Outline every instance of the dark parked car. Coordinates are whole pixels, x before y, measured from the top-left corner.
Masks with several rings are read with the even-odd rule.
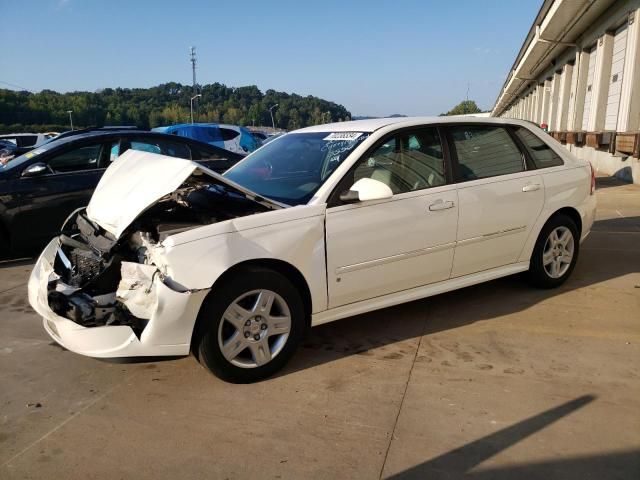
[[[152,132],[129,130],[92,131],[49,142],[11,160],[5,165],[0,164],[0,257],[32,252],[41,247],[52,237],[56,235],[65,219],[76,209],[87,204],[97,184],[105,170],[115,158],[129,149],[152,152],[196,161],[221,174],[243,157],[237,154],[188,138]]]
[[[127,130],[133,130],[137,131],[144,130],[134,126],[111,126],[95,127],[96,126],[73,130],[66,131],[61,133],[50,139],[53,140],[57,140],[68,137],[87,133],[102,132],[109,132]]]

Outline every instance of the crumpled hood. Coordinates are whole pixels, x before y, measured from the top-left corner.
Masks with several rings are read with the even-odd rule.
[[[142,213],[162,198],[175,190],[197,170],[212,177],[212,183],[223,184],[257,202],[275,208],[281,208],[286,205],[266,199],[251,191],[192,161],[143,151],[128,150],[114,161],[103,175],[94,192],[86,211],[88,217],[118,239],[129,225]]]

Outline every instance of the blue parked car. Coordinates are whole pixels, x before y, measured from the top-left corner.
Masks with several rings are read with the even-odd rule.
[[[210,123],[197,123],[193,124],[180,124],[153,128],[152,131],[173,134],[194,139],[238,154],[245,155],[255,150],[260,146],[260,142],[245,128],[240,126]]]

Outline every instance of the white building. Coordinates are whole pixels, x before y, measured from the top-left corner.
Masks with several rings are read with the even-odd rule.
[[[517,118],[548,125],[549,132],[578,157],[589,159],[599,172],[617,176],[640,184],[640,0],[545,0],[506,79],[492,112],[492,116]]]

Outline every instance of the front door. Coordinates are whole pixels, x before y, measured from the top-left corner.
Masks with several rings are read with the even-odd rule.
[[[74,148],[54,156],[46,162],[50,172],[40,176],[19,178],[15,180],[16,190],[20,198],[21,206],[11,225],[12,237],[18,239],[24,239],[24,244],[15,246],[19,248],[32,248],[42,244],[57,234],[68,215],[78,208],[87,205],[96,186],[104,171],[104,166],[101,159],[103,155],[108,155],[112,145],[99,143]]]
[[[437,128],[430,127],[393,135],[385,139],[356,165],[339,185],[338,190],[347,189],[360,178],[372,178],[387,184],[395,194],[388,200],[343,204],[330,200],[326,216],[327,275],[330,308],[360,301],[448,279],[451,271],[456,235],[458,211],[456,186],[448,183],[442,146]]]

